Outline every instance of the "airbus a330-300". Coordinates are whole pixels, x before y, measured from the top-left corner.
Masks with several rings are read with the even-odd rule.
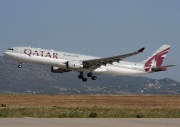
[[[133,62],[121,61],[125,58],[141,53],[146,48],[142,48],[134,52],[110,57],[103,58],[90,56],[71,53],[66,52],[62,52],[51,50],[47,50],[39,48],[25,47],[15,47],[9,48],[3,53],[7,56],[18,61],[18,67],[22,69],[22,62],[38,64],[46,65],[51,66],[51,72],[56,73],[62,73],[71,71],[75,71],[79,72],[78,78],[82,80],[84,82],[88,81],[86,77],[83,72],[87,73],[87,77],[89,77],[93,80],[95,80],[98,78],[93,74],[98,73],[102,73],[118,75],[136,75],[149,73],[162,71],[166,71],[169,67],[175,66],[177,65],[172,65],[162,66],[162,64],[167,54],[171,47],[170,45],[163,45],[149,57],[145,60],[144,61],[135,63]]]

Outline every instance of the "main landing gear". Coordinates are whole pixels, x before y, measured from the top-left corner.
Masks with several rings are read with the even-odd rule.
[[[18,68],[22,68],[22,62],[21,61],[17,61],[19,62]]]
[[[84,78],[83,72],[80,72],[80,76],[79,74],[78,77],[80,80],[81,78],[83,82],[86,82],[87,80],[87,78]]]
[[[80,72],[80,76],[79,74],[78,77],[80,80],[81,78],[83,82],[86,82],[87,80],[88,79],[84,77],[83,72]],[[92,75],[92,73],[88,73],[87,75],[89,78],[90,76],[92,80],[96,80],[97,78],[97,77]]]

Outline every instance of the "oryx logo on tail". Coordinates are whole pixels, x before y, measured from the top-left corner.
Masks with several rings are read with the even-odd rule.
[[[171,47],[168,45],[164,45],[161,47],[146,60],[142,62],[146,63],[144,65],[144,69],[146,72],[151,71],[152,68],[156,68],[161,67],[162,64],[165,58]]]

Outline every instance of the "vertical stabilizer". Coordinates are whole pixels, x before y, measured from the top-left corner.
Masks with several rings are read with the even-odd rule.
[[[162,45],[160,48],[149,57],[145,60],[140,63],[144,63],[144,69],[146,72],[150,71],[151,68],[156,67],[161,67],[162,64],[165,58],[171,47],[170,45]]]

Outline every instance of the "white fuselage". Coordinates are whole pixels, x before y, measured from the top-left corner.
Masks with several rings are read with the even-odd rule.
[[[12,50],[8,50],[4,52],[4,54],[11,58],[16,60],[19,61],[30,63],[46,65],[58,67],[64,69],[66,69],[66,64],[64,64],[68,61],[76,61],[91,60],[99,58],[99,57],[88,56],[84,55],[77,54],[64,52],[60,52],[52,50],[47,50],[38,48],[24,47],[13,47]],[[119,61],[121,62],[114,62],[111,64],[102,65],[98,68],[93,70],[86,69],[80,68],[82,69],[73,69],[71,70],[82,72],[90,72],[90,71],[94,73],[104,73],[118,75],[134,75],[147,73],[149,72],[144,71],[144,65],[141,63],[135,63],[123,61]]]

